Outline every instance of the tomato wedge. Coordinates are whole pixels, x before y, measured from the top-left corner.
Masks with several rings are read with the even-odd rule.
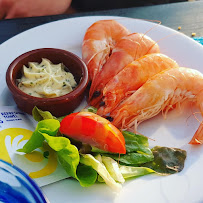
[[[77,113],[73,113],[67,116],[61,121],[60,132],[65,135],[69,137],[82,142],[98,148],[108,152],[124,154],[126,153],[125,142],[125,140],[122,134],[111,122],[104,118],[96,114],[89,112],[79,112]]]

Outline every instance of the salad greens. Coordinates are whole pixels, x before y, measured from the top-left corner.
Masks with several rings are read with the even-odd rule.
[[[114,180],[105,166],[102,162],[101,154],[94,157],[94,156],[90,154],[85,154],[81,156],[81,163],[85,164],[86,165],[91,166],[94,170],[98,172],[98,174],[102,177],[106,184],[110,186],[112,189],[116,190],[116,191],[121,189],[121,185]]]
[[[47,111],[43,111],[35,107],[33,110],[33,116],[35,120],[39,121],[29,141],[21,149],[17,150],[25,153],[29,153],[38,148],[43,146],[43,142],[46,141],[51,148],[56,152],[58,159],[60,163],[68,174],[79,181],[82,187],[86,187],[92,185],[97,181],[104,182],[112,188],[117,191],[121,189],[121,184],[124,183],[127,178],[137,177],[153,173],[161,175],[167,175],[179,172],[183,169],[186,156],[186,151],[175,148],[161,147],[157,146],[152,149],[149,148],[148,138],[142,135],[135,134],[124,130],[122,133],[125,139],[126,154],[115,154],[104,151],[101,150],[83,143],[78,144],[74,141],[65,137],[58,132],[60,127],[60,122],[62,118],[57,118],[51,115],[51,113]],[[96,111],[95,107],[84,111]]]
[[[78,150],[75,146],[70,143],[70,140],[64,137],[53,137],[46,134],[44,134],[44,137],[48,143],[50,147],[56,151],[59,161],[63,167],[69,175],[75,178],[80,182],[81,186],[82,186],[86,187],[91,185],[94,184],[97,178],[97,172],[87,165],[80,164],[80,156]]]
[[[32,115],[35,120],[39,122],[39,121],[49,119],[57,119],[48,111],[43,111],[39,109],[35,106],[32,111]]]
[[[20,152],[29,153],[33,151],[33,150],[37,148],[42,147],[43,143],[44,139],[45,141],[44,134],[47,134],[51,136],[55,136],[57,133],[60,126],[60,122],[58,120],[52,119],[45,119],[47,120],[40,121],[37,125],[35,130],[32,135],[30,139],[23,147],[24,148],[17,150]]]
[[[186,151],[176,148],[161,147],[157,146],[152,149],[152,150],[154,157],[153,161],[143,164],[146,167],[150,168],[154,170],[158,173],[165,175],[167,175],[179,172],[183,170],[184,166],[184,162],[186,158]]]
[[[122,164],[136,166],[153,160],[154,158],[152,151],[149,149],[148,138],[145,137],[145,136],[132,133],[127,131],[123,131],[124,139],[125,137],[126,154],[120,154],[122,155],[114,154],[105,154],[108,156],[118,161]]]
[[[125,181],[125,180],[120,170],[119,165],[115,160],[109,157],[102,156],[101,163],[102,161],[108,171],[115,181],[122,183],[126,182]]]

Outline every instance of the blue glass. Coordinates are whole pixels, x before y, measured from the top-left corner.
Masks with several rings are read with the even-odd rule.
[[[0,202],[7,203],[46,203],[48,202],[45,198],[40,189],[37,185],[27,174],[17,167],[6,162],[2,160],[0,160]]]

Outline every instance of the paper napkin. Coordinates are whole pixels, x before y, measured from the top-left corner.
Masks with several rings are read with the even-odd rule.
[[[68,177],[67,173],[65,171],[57,161],[56,153],[45,143],[43,147],[34,151],[33,153],[27,154],[17,152],[16,150],[23,147],[25,143],[29,140],[35,128],[37,123],[33,119],[32,117],[20,111],[15,107],[10,106],[8,107],[4,106],[0,106],[0,158],[17,166],[23,170],[32,178],[36,181],[39,186],[43,186],[64,179]]]

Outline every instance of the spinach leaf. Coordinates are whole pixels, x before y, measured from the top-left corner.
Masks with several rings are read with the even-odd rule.
[[[123,131],[124,139],[125,137],[126,154],[119,154],[121,155],[115,154],[107,154],[105,153],[102,155],[110,157],[120,162],[120,164],[124,165],[137,166],[137,165],[152,161],[154,157],[152,151],[149,149],[148,138],[142,135],[131,133],[133,132]]]
[[[123,165],[137,166],[144,163],[152,161],[154,157],[153,158],[153,154],[142,154],[138,152],[133,152],[131,153],[127,153],[123,155],[124,154],[119,155],[107,154],[102,154],[105,156],[110,157],[118,161],[119,161],[120,164]]]
[[[151,151],[148,146],[149,146],[148,139],[148,138],[142,135],[132,133],[132,132],[127,131],[123,131],[122,133],[125,139],[125,144],[127,153],[128,152],[142,152],[146,154],[151,154]]]
[[[144,164],[141,166],[147,167],[152,169],[158,173],[162,175],[167,175],[176,173],[182,171],[184,167],[184,163],[186,158],[186,151],[181,149],[176,148],[172,148],[156,146],[152,150],[154,156],[154,160],[150,162]]]

